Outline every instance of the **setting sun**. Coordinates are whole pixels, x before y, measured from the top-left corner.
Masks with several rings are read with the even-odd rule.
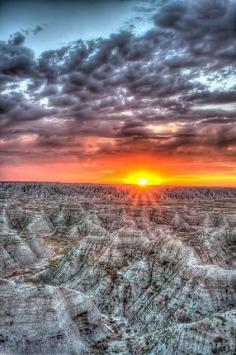
[[[154,185],[158,185],[162,184],[163,181],[161,177],[160,176],[153,173],[148,172],[144,171],[140,171],[138,172],[132,173],[125,178],[123,180],[124,183],[137,185],[142,186]]]
[[[145,178],[140,178],[139,180],[138,178],[137,184],[141,186],[145,186],[148,185],[148,180]]]

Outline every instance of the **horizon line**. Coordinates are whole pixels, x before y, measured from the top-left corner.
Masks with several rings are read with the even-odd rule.
[[[18,184],[16,183],[23,184],[21,183],[42,184],[51,184],[72,185],[94,185],[115,186],[130,186],[137,187],[141,189],[144,189],[149,187],[170,188],[204,188],[217,189],[221,188],[230,189],[236,189],[236,185],[234,186],[227,186],[221,185],[217,186],[207,185],[177,185],[171,184],[173,185],[163,184],[150,184],[146,186],[142,187],[138,186],[137,184],[131,183],[109,183],[87,182],[73,182],[51,181],[43,181],[23,180],[0,180],[0,183],[12,183]]]

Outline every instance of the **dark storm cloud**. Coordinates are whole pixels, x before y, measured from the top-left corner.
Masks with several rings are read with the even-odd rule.
[[[236,103],[236,90],[230,90],[226,92],[212,92],[204,91],[188,95],[187,100],[192,101],[194,101],[203,104],[219,104]]]
[[[5,75],[5,80],[2,81],[10,82],[14,81],[20,78],[31,78],[32,75],[35,68],[34,53],[28,48],[18,45],[22,43],[19,39],[18,35],[13,37],[13,39],[6,43],[4,42],[0,42],[0,72],[3,78]]]
[[[148,151],[161,154],[199,154],[207,149],[210,155],[218,151],[226,156],[231,155],[236,144],[235,117],[235,68],[236,46],[236,1],[205,0],[194,1],[164,1],[162,6],[158,5],[152,29],[141,35],[136,35],[128,30],[113,34],[107,39],[101,38],[87,42],[79,40],[57,49],[43,52],[37,60],[32,51],[24,46],[24,38],[18,32],[8,42],[0,42],[0,77],[2,81],[3,94],[0,100],[0,111],[3,136],[7,137],[8,142],[3,145],[7,151],[13,139],[24,134],[34,135],[34,139],[29,143],[36,154],[40,155],[46,149],[52,150],[53,154],[73,154],[77,156],[84,156],[134,151]],[[96,140],[97,150],[90,151],[83,142],[91,137]],[[18,142],[19,153],[24,151],[25,140]],[[151,2],[146,12],[154,13],[155,2]],[[24,88],[19,87],[23,81]],[[221,104],[221,108],[215,106]],[[105,143],[101,139],[106,139]]]
[[[12,45],[21,45],[25,40],[25,36],[20,32],[18,32],[16,33],[12,36],[11,42],[14,44]]]
[[[174,32],[186,41],[191,51],[195,56],[202,55],[209,55],[218,57],[222,57],[230,59],[235,58],[236,52],[235,53],[236,17],[236,5],[235,1],[225,0],[195,0],[191,1],[168,2],[155,17],[155,24]]]

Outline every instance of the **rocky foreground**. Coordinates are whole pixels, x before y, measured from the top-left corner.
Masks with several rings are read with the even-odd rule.
[[[176,354],[235,354],[236,312],[236,189],[172,188],[140,188],[120,186],[13,183],[0,183],[0,190],[0,354],[151,354],[169,355]]]

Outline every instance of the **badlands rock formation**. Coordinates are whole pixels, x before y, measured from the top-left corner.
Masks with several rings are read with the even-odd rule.
[[[0,217],[0,354],[148,354],[152,355],[193,354],[235,354],[236,316],[236,189],[174,188],[146,188],[88,185],[1,183],[0,188],[1,211]]]

